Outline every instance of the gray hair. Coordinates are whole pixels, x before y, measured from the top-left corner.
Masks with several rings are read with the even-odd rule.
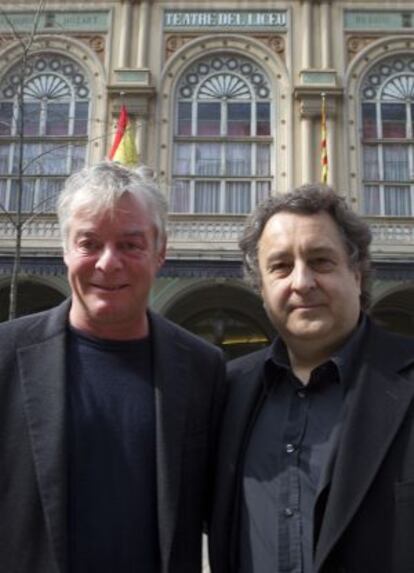
[[[245,277],[252,287],[259,291],[261,287],[261,278],[258,260],[258,244],[264,229],[269,219],[274,215],[280,212],[285,212],[302,215],[313,215],[324,211],[333,218],[343,239],[350,266],[358,269],[361,274],[361,291],[360,302],[363,309],[368,309],[371,295],[370,291],[371,265],[369,247],[372,237],[368,224],[349,208],[344,199],[335,193],[330,187],[320,184],[309,184],[300,187],[286,194],[277,194],[270,197],[258,206],[248,219],[243,234],[239,243],[243,256]]]
[[[152,218],[156,234],[156,246],[159,250],[166,239],[167,209],[167,202],[159,187],[152,178],[152,172],[147,166],[141,166],[135,169],[128,168],[118,163],[105,160],[93,166],[86,167],[70,176],[66,181],[57,201],[57,212],[64,249],[66,250],[72,216],[79,210],[86,209],[92,214],[97,214],[103,211],[114,212],[118,202],[125,193],[129,193],[145,206],[149,211]]]

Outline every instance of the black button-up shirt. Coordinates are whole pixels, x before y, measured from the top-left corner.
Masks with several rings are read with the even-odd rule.
[[[363,320],[342,348],[326,362],[313,370],[308,385],[303,385],[292,372],[284,343],[278,338],[271,347],[266,361],[263,398],[246,447],[242,472],[239,553],[239,573],[311,573],[313,569],[313,512],[319,481],[331,450],[331,438],[340,423],[340,415],[345,394],[351,378],[354,362],[365,321]]]

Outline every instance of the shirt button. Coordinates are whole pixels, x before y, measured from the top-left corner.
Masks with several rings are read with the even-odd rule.
[[[306,392],[303,390],[298,390],[297,392],[297,396],[302,399],[306,397]]]
[[[286,507],[283,512],[285,517],[287,517],[288,518],[293,516],[294,515],[294,511],[289,507]]]
[[[295,446],[293,444],[289,443],[285,445],[285,449],[286,453],[290,454],[294,452],[295,450]]]

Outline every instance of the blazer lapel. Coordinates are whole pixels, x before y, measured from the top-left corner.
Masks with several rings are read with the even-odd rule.
[[[188,385],[191,381],[190,374],[187,363],[183,358],[189,350],[185,345],[175,339],[171,333],[167,334],[161,318],[151,314],[152,333],[154,346],[153,355],[156,410],[156,445],[158,517],[160,546],[162,565],[162,572],[167,570],[174,533],[181,476],[181,461],[185,437],[185,426],[188,395]]]
[[[265,397],[264,374],[262,362],[259,360],[260,368],[258,368],[256,363],[248,365],[238,377],[237,392],[232,393],[233,402],[229,403],[224,420],[230,427],[223,427],[222,435],[227,436],[230,444],[224,444],[224,450],[230,460],[236,460],[235,472],[237,477],[235,483],[227,484],[233,491],[223,491],[218,497],[222,495],[224,499],[235,501],[229,515],[231,515],[230,548],[231,571],[238,570],[237,561],[239,553],[238,545],[241,507],[240,500],[243,472],[242,465],[252,429],[261,406]]]
[[[381,346],[379,343],[377,349],[365,347],[365,355],[374,358],[362,364],[354,384],[348,393],[345,405],[344,422],[340,432],[337,451],[330,468],[325,477],[325,487],[331,478],[331,485],[322,519],[319,519],[321,527],[316,547],[315,562],[315,571],[319,571],[324,561],[354,516],[369,488],[403,420],[408,407],[414,396],[414,386],[398,375],[395,368],[391,367],[390,348],[382,353],[388,356],[389,364],[381,364]],[[401,359],[401,354],[394,348],[395,356]],[[316,508],[318,512],[318,498]]]
[[[23,387],[24,405],[30,436],[36,473],[39,485],[40,495],[46,518],[46,522],[55,556],[58,572],[66,571],[66,543],[67,539],[66,526],[66,482],[65,433],[65,362],[64,358],[65,334],[61,333],[44,341],[18,350],[18,365]]]

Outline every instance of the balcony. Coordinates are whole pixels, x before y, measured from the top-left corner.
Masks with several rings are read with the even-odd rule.
[[[366,222],[370,225],[373,236],[371,251],[374,261],[376,257],[388,258],[410,258],[414,260],[414,217],[365,217]]]
[[[54,255],[61,255],[61,249],[60,231],[55,214],[49,213],[36,215],[35,217],[23,214],[22,219],[26,221],[23,227],[22,240],[22,250],[23,254],[36,254],[43,255],[47,254]],[[0,250],[1,254],[10,254],[14,252],[16,230],[9,218],[5,213],[0,213]]]
[[[245,222],[245,215],[214,215],[172,214],[169,218],[168,231],[169,229],[168,256],[176,258],[213,260],[218,258],[232,260],[239,258],[238,240],[243,230]],[[372,250],[373,258],[389,259],[414,259],[414,217],[398,218],[366,217],[373,233],[373,241]],[[22,245],[24,254],[60,255],[61,249],[59,228],[54,214],[41,214],[33,218],[28,218],[23,230],[23,238]],[[15,239],[15,229],[5,213],[0,213],[0,250],[2,254],[10,254],[14,251]]]
[[[168,255],[177,258],[189,258],[193,257],[210,259],[230,259],[239,258],[238,240],[242,233],[246,217],[242,215],[213,215],[173,214],[169,216],[168,231]]]

